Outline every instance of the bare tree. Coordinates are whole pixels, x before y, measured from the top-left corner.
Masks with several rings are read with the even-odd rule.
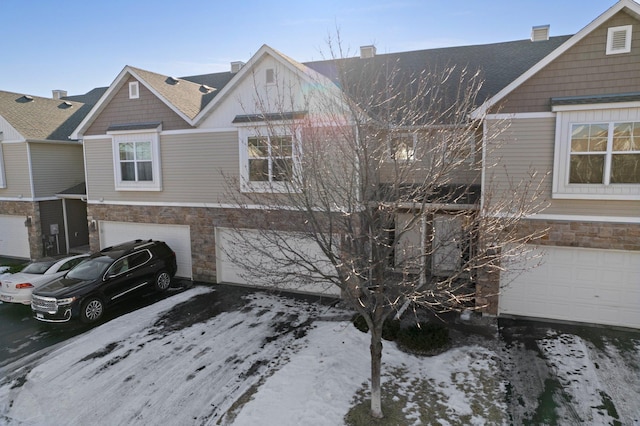
[[[226,254],[253,280],[269,281],[276,287],[317,292],[336,287],[344,300],[363,317],[370,329],[371,377],[371,416],[382,418],[381,387],[382,328],[384,321],[412,303],[436,311],[482,308],[476,301],[476,281],[488,274],[497,274],[507,264],[501,260],[523,252],[526,244],[540,235],[518,232],[518,220],[540,209],[539,177],[509,183],[493,198],[489,188],[482,188],[485,202],[479,202],[483,152],[482,133],[483,117],[471,121],[469,114],[477,104],[482,84],[481,74],[454,66],[404,63],[400,57],[383,55],[367,59],[344,58],[339,50],[329,60],[308,64],[315,72],[299,72],[286,67],[275,68],[272,84],[266,87],[255,77],[256,92],[250,101],[242,100],[247,115],[235,118],[244,128],[247,155],[244,175],[229,179],[229,193],[242,213],[231,217],[235,228],[253,228],[255,232],[236,232]]]

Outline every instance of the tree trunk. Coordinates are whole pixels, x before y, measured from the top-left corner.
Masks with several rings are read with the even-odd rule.
[[[375,323],[375,327],[370,330],[371,334],[371,342],[370,346],[371,360],[371,416],[375,418],[383,418],[383,414],[381,404],[381,369],[382,347],[382,343],[381,339],[382,329],[381,325]]]

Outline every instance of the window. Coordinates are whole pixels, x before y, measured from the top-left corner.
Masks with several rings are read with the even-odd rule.
[[[139,82],[135,81],[137,82],[130,82],[129,85],[129,99],[138,99],[139,97]]]
[[[397,161],[410,161],[415,159],[416,140],[417,138],[415,134],[398,134],[396,135],[390,135],[388,143],[388,147],[389,159]]]
[[[606,51],[606,55],[628,53],[631,51],[631,45],[632,25],[625,26],[613,27],[608,29]]]
[[[160,160],[158,142],[158,133],[134,133],[130,134],[120,134],[114,135],[113,144],[115,185],[117,190],[161,190]]]
[[[274,84],[275,82],[275,72],[273,68],[268,68],[270,69],[266,69],[265,74],[265,82],[268,84]]]
[[[5,170],[3,154],[2,149],[2,132],[0,132],[0,188],[6,188]]]
[[[574,124],[572,128],[571,139],[569,175],[569,184],[640,184],[640,122]]]
[[[296,158],[297,145],[295,137],[286,134],[265,136],[251,132],[246,129],[241,132],[241,143],[244,147],[241,159],[242,189],[246,191],[267,191],[271,192],[285,189],[286,185],[294,181],[297,167]]]

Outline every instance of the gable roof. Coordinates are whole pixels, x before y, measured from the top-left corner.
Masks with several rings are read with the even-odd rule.
[[[70,134],[90,110],[90,105],[81,102],[77,102],[64,99],[53,99],[26,95],[10,92],[0,91],[0,115],[26,140],[51,141],[68,141]]]
[[[622,11],[628,13],[638,19],[640,19],[640,4],[632,0],[620,0],[585,27],[539,61],[533,65],[524,73],[510,83],[484,102],[479,108],[472,112],[471,117],[476,118],[487,113],[490,109],[525,82],[584,38],[601,25],[618,13]]]

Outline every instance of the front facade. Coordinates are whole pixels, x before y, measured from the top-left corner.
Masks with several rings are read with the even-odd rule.
[[[479,64],[489,83],[481,94],[488,101],[478,108],[488,113],[483,129],[484,157],[476,160],[488,165],[499,158],[502,167],[459,173],[460,184],[478,186],[478,197],[493,185],[499,194],[509,179],[528,176],[531,169],[549,177],[540,186],[548,202],[547,208],[522,223],[521,232],[541,232],[545,235],[533,249],[544,248],[544,265],[519,276],[491,276],[478,289],[477,305],[487,314],[527,316],[640,327],[640,281],[640,182],[638,177],[640,142],[640,36],[639,5],[630,0],[622,0],[575,36],[553,38],[537,42],[524,41],[485,46],[474,46],[397,54],[398,64],[414,64],[416,57],[437,62],[468,57],[469,50],[489,49],[480,58],[505,58]],[[206,282],[270,285],[253,281],[230,260],[230,229],[242,228],[249,236],[264,210],[256,206],[254,215],[236,207],[243,194],[273,188],[279,179],[277,162],[293,161],[293,155],[276,156],[270,151],[261,151],[260,123],[267,125],[264,110],[282,113],[277,82],[286,82],[293,96],[283,121],[313,116],[315,106],[305,101],[309,91],[322,90],[332,96],[331,72],[327,62],[300,64],[264,45],[247,64],[234,63],[231,72],[181,78],[164,76],[127,66],[70,136],[83,142],[87,189],[87,213],[90,247],[95,250],[133,238],[163,239],[178,253],[178,276]],[[439,225],[404,237],[415,247],[437,239],[439,233],[461,226],[457,217],[449,212],[478,208],[477,199],[432,210],[431,222]],[[435,275],[449,273],[464,254],[461,249],[455,254],[432,255],[429,270]],[[287,234],[293,213],[283,208],[269,219],[272,227]],[[289,134],[284,125],[277,140],[294,150],[299,134]],[[418,141],[400,142],[397,155],[410,156]],[[297,290],[320,293],[337,291],[314,284]],[[255,93],[266,93],[266,104],[257,105]],[[402,264],[402,252],[393,260]],[[259,167],[261,179],[253,178]],[[513,64],[506,72],[504,63]]]

